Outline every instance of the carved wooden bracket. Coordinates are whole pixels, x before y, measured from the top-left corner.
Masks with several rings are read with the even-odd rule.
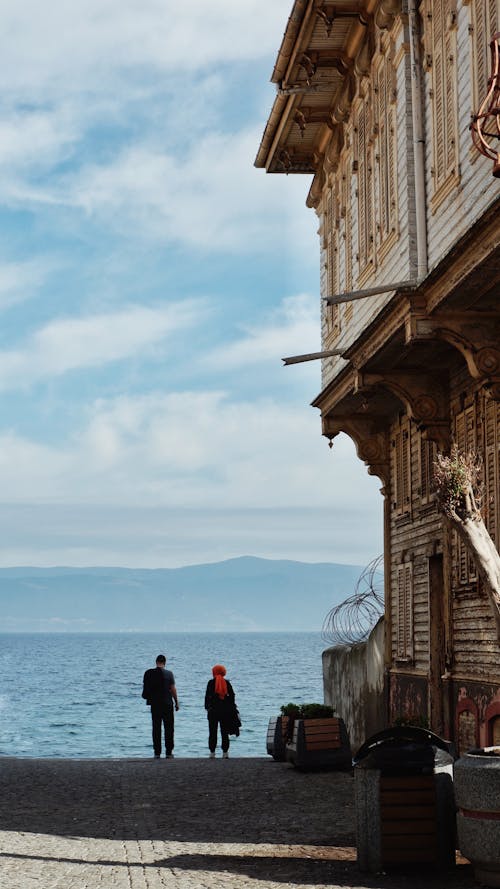
[[[345,433],[354,441],[358,457],[367,465],[369,474],[380,478],[384,486],[388,489],[390,482],[390,456],[387,435],[378,428],[376,423],[372,418],[354,415],[345,416],[323,417],[323,434],[331,440],[341,432]]]
[[[424,438],[435,441],[442,450],[448,450],[450,442],[450,431],[448,395],[444,386],[438,382],[433,374],[422,372],[415,372],[393,371],[385,374],[356,373],[355,386],[356,392],[378,387],[387,389],[396,395],[405,407],[409,416],[413,418],[422,432]]]
[[[496,401],[500,401],[500,326],[494,318],[487,322],[482,318],[473,317],[454,319],[449,317],[432,319],[423,314],[415,313],[408,320],[406,328],[406,343],[438,338],[448,343],[458,350],[465,360],[470,376],[488,390],[490,396]]]
[[[396,17],[401,10],[399,0],[382,0],[375,15],[375,22],[380,29],[385,29],[390,30],[394,23]]]

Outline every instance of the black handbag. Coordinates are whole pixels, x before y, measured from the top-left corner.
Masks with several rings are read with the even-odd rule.
[[[237,707],[235,703],[233,703],[229,712],[227,715],[226,728],[228,734],[238,737],[240,733],[241,724],[242,725],[239,712]]]

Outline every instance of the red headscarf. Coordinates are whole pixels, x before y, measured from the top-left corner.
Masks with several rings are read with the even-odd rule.
[[[212,672],[215,679],[215,693],[222,699],[226,698],[227,692],[227,683],[224,677],[226,674],[226,669],[223,665],[217,664],[212,668]]]

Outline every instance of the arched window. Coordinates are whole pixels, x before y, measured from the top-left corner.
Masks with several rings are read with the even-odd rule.
[[[500,701],[495,701],[486,708],[485,718],[487,733],[487,743],[491,746],[500,746]]]
[[[479,743],[478,728],[478,713],[476,704],[470,698],[464,698],[459,703],[457,707],[457,738],[458,752],[462,754],[473,748],[477,747]]]

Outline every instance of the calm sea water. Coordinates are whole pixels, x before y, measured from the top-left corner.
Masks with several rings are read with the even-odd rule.
[[[175,725],[175,752],[177,756],[204,756],[207,751],[207,722],[204,707],[204,693],[214,663],[224,663],[234,688],[243,726],[240,737],[231,741],[231,756],[260,756],[266,753],[266,731],[270,716],[278,714],[281,705],[290,701],[304,702],[323,701],[321,653],[325,646],[319,633],[101,634],[62,634],[0,634],[0,755],[44,757],[144,757],[152,754],[150,710],[141,698],[143,672],[153,665],[158,652],[166,653],[169,667],[174,672],[181,706]]]

